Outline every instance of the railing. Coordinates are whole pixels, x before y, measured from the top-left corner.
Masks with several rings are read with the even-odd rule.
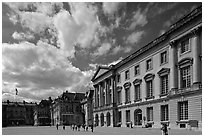
[[[194,91],[202,89],[202,84],[200,83],[198,83],[191,86],[191,87],[179,89],[173,89],[170,91],[169,91],[168,95],[173,95],[180,94],[192,91]]]

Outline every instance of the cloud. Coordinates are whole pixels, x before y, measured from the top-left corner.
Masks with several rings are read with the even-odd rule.
[[[58,14],[54,17],[54,24],[57,29],[59,33],[58,41],[62,49],[66,50],[66,55],[72,57],[74,56],[76,43],[77,45],[78,43],[80,47],[85,48],[91,48],[92,46],[92,42],[97,39],[95,36],[100,25],[98,21],[97,17],[95,14],[96,10],[94,8],[90,6],[88,9],[88,6],[84,3],[71,3],[71,16],[68,11],[63,11]]]
[[[104,2],[103,5],[103,9],[104,13],[108,15],[112,15],[116,13],[119,9],[125,5],[127,4],[123,2],[122,3],[116,2]]]
[[[123,58],[124,57],[120,57],[119,59],[112,62],[108,64],[108,66],[113,65],[115,65],[120,62]]]
[[[34,35],[29,32],[25,33],[21,32],[20,33],[15,31],[12,36],[14,39],[21,40],[31,40],[35,38]]]
[[[104,43],[94,52],[93,56],[101,56],[107,54],[110,50],[111,48],[111,44],[109,43]]]
[[[186,14],[188,13],[188,11],[183,9],[180,10],[175,12],[174,15],[171,16],[169,20],[165,21],[163,25],[164,29],[166,27],[170,27],[170,25],[171,25],[175,22],[180,18]]]
[[[93,72],[92,70],[88,71],[83,71],[73,66],[71,62],[69,62],[60,49],[57,49],[42,41],[38,41],[37,45],[27,42],[22,42],[18,44],[9,44],[3,43],[2,48],[2,80],[3,84],[2,90],[4,91],[3,95],[3,99],[10,97],[12,98],[15,93],[13,90],[17,87],[19,91],[19,95],[20,99],[33,100],[38,100],[46,98],[49,96],[55,97],[65,90],[68,89],[73,90],[71,91],[78,89],[74,87],[84,87],[88,86],[88,83],[92,76]],[[77,90],[79,92],[83,91]]]
[[[98,18],[96,14],[97,10],[94,6],[89,3],[69,3],[70,7],[70,11],[65,10],[62,3],[56,4],[58,3],[7,3],[7,5],[14,11],[9,14],[10,18],[14,23],[19,22],[24,29],[29,28],[29,30],[43,38],[48,40],[50,44],[57,45],[56,47],[60,47],[64,52],[67,57],[74,57],[75,53],[75,46],[77,45],[83,48],[91,48],[92,46],[96,46],[99,42],[98,33],[100,25]]]
[[[134,32],[129,35],[126,39],[126,43],[129,44],[127,43],[131,44],[135,44],[139,43],[139,42],[142,38],[142,36],[146,33],[143,31],[137,31],[139,32]]]
[[[146,15],[147,12],[143,11],[142,13],[141,8],[138,9],[138,10],[133,13],[133,16],[131,20],[130,21],[131,23],[127,29],[129,30],[133,30],[136,29],[134,28],[138,26],[142,27],[146,25],[148,23]]]
[[[120,45],[115,47],[112,49],[112,50],[111,54],[114,55],[115,55],[121,52],[127,53],[131,51],[132,49],[132,48],[127,46],[123,47]]]
[[[149,17],[154,17],[158,15],[163,14],[168,11],[172,9],[178,5],[180,3],[176,2],[172,3],[173,2],[169,3],[157,3],[153,5],[152,6],[151,11],[150,9],[150,14],[153,14]]]

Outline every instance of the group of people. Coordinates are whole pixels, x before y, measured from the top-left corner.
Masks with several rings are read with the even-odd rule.
[[[81,126],[84,130],[84,131],[88,131],[88,126],[84,125],[86,124],[81,125],[77,125],[73,124],[69,127],[74,131],[80,131]],[[56,124],[57,131],[59,128],[59,124]],[[89,126],[91,127],[91,131],[93,132],[93,125]],[[65,125],[63,125],[63,130],[65,130]]]
[[[80,131],[81,126],[84,130],[84,131],[88,131],[88,126],[84,124],[82,125],[74,125],[74,124],[70,126],[73,131]],[[91,131],[93,132],[93,125],[89,126],[91,127]]]

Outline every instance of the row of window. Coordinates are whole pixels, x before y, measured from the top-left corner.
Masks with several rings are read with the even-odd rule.
[[[180,69],[181,77],[181,88],[187,88],[191,86],[192,81],[191,79],[190,66],[186,66],[186,67]],[[169,89],[169,75],[167,74],[165,75],[160,76],[160,82],[161,90],[160,95],[166,95],[168,93]],[[153,79],[151,79],[146,81],[146,99],[150,99],[150,98],[154,97],[153,86]],[[141,83],[134,85],[134,97],[135,101],[137,101],[141,100]],[[125,103],[129,103],[130,101],[130,86],[129,88],[125,88]],[[121,104],[122,102],[122,94],[120,89],[117,93],[118,93],[117,100],[118,98],[118,104]]]
[[[165,51],[161,53],[160,55],[161,61],[160,59],[161,63],[162,64],[168,63],[167,62],[167,51]],[[148,71],[152,69],[153,69],[153,64],[152,59],[148,59],[146,62],[146,70]],[[136,76],[140,74],[140,66],[138,65],[137,64],[134,68],[134,75]],[[131,71],[127,70],[125,72],[125,80],[131,79],[130,78],[130,72]],[[117,82],[120,83],[121,82],[121,78],[120,73],[117,78]]]
[[[190,51],[190,45],[189,38],[186,39],[185,39],[181,42],[180,46],[180,50],[181,52],[179,53],[183,54],[189,51]],[[165,52],[160,53],[160,63],[161,65],[167,63],[168,61],[167,51],[163,51]],[[152,69],[153,69],[153,65],[152,58],[151,58],[147,60],[146,63],[146,71],[148,71]],[[137,64],[134,68],[134,75],[136,76],[140,74],[140,66],[138,65]],[[127,70],[125,72],[125,80],[131,79],[130,78],[130,72],[131,71]],[[117,80],[118,83],[122,82],[121,81],[121,77],[119,73]]]
[[[185,102],[178,102],[178,118],[179,122],[181,120],[188,120],[188,101],[183,101]],[[169,119],[169,105],[161,105],[160,114],[161,121],[168,121]],[[147,121],[152,121],[154,120],[153,113],[153,107],[147,107],[146,110],[147,113],[146,118],[145,120]],[[126,122],[131,122],[130,115],[130,110],[126,110]],[[139,120],[143,120],[144,120],[144,116],[143,119],[141,119],[143,118],[138,116],[142,115],[142,113],[140,112],[138,113],[133,114],[135,115],[135,120],[138,120],[137,118],[139,117]],[[119,118],[119,122],[121,122],[122,116],[122,114],[120,110],[118,114]]]

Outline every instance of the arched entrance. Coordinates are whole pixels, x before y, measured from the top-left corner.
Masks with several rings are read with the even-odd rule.
[[[140,109],[136,109],[134,112],[134,125],[142,125],[142,110]]]
[[[98,114],[96,114],[95,117],[95,126],[98,126],[99,124]]]
[[[101,122],[101,126],[104,126],[104,115],[105,114],[101,113],[100,118]]]
[[[111,117],[109,112],[107,112],[106,116],[107,126],[110,126],[111,124]]]

